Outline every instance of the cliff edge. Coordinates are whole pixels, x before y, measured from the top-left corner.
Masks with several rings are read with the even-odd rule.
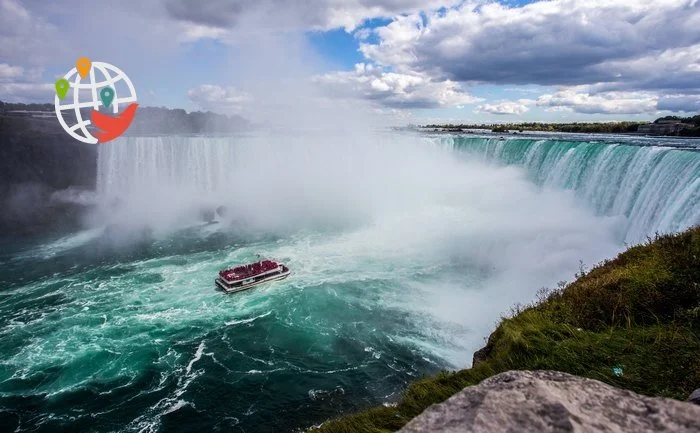
[[[700,364],[696,361],[700,348],[700,226],[678,234],[659,236],[642,245],[633,246],[614,259],[604,262],[589,272],[580,274],[574,282],[542,293],[537,302],[518,310],[513,317],[504,318],[489,338],[485,347],[476,353],[474,366],[455,372],[446,372],[414,382],[405,390],[400,399],[390,406],[379,406],[323,423],[315,432],[387,432],[399,430],[433,404],[441,403],[464,389],[504,372],[515,370],[554,370],[594,380],[644,396],[671,398],[684,402],[700,384]],[[529,402],[521,396],[522,417],[528,417]],[[637,433],[636,428],[620,428],[614,431],[630,431]],[[568,397],[562,393],[562,406]],[[624,418],[634,414],[620,413]]]

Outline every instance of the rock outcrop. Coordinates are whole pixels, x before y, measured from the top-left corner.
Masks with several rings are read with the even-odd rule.
[[[653,432],[694,433],[700,432],[700,407],[671,399],[646,397],[593,380],[553,371],[510,371],[485,380],[478,385],[467,387],[444,402],[430,407],[400,430],[401,433],[433,432],[438,433],[490,433],[509,432],[564,433],[572,432],[649,433]]]
[[[97,146],[78,142],[63,131],[55,117],[39,118],[4,116],[0,113],[0,209],[0,243],[6,238],[37,235],[55,231],[72,230],[80,225],[85,205],[54,199],[71,194],[69,188],[80,190],[94,190],[96,181],[97,155]]]
[[[491,350],[491,347],[492,346],[488,345],[478,350],[473,354],[472,367],[474,367],[481,363],[486,362],[489,358]]]
[[[700,405],[700,389],[697,389],[689,396],[688,401],[697,405]]]

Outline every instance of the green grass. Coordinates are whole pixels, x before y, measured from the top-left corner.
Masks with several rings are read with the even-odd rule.
[[[607,261],[587,273],[582,272],[574,282],[543,293],[538,302],[516,310],[512,318],[504,318],[489,338],[486,348],[487,359],[472,368],[454,372],[446,372],[414,382],[406,389],[395,407],[376,407],[326,422],[315,433],[372,433],[396,431],[432,404],[441,402],[465,387],[477,384],[492,375],[511,370],[556,370],[594,379],[645,395],[669,397],[684,400],[700,384],[700,364],[696,361],[700,350],[700,226],[680,234],[658,237],[643,245],[632,247],[613,260]],[[615,376],[613,367],[622,367],[623,376]]]

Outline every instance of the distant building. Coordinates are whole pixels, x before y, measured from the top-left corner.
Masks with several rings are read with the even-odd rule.
[[[657,123],[653,123],[646,125],[640,125],[637,132],[642,134],[653,135],[677,135],[681,130],[694,127],[694,125],[680,122],[675,120],[661,120]]]

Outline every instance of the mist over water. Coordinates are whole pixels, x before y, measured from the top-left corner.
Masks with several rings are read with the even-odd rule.
[[[117,197],[121,205],[100,217],[113,225],[145,225],[165,234],[188,222],[182,219],[188,215],[194,225],[198,214],[192,210],[227,206],[226,214],[212,230],[242,235],[261,234],[283,237],[304,235],[299,246],[289,246],[281,251],[262,251],[276,256],[291,257],[303,253],[296,264],[303,270],[307,262],[325,261],[328,272],[336,276],[366,274],[363,263],[374,262],[387,279],[406,271],[405,284],[413,284],[412,276],[423,268],[429,268],[433,284],[441,280],[441,270],[446,270],[445,285],[464,267],[475,270],[481,281],[469,288],[487,291],[486,297],[500,299],[490,309],[461,290],[439,294],[431,288],[426,295],[440,304],[431,313],[440,320],[448,317],[458,325],[485,328],[511,303],[529,300],[536,289],[572,275],[581,260],[591,264],[615,252],[625,218],[598,218],[569,191],[542,190],[528,181],[525,171],[513,168],[488,166],[439,145],[433,140],[411,135],[384,134],[358,141],[330,136],[319,142],[315,136],[216,138],[129,138],[101,148],[98,188],[108,204]],[[455,365],[463,365],[470,360],[471,350],[476,342],[450,360]],[[426,307],[431,303],[415,299],[405,304]]]
[[[289,431],[318,423],[341,412],[393,401],[410,380],[448,368],[465,368],[501,314],[514,304],[531,301],[538,289],[572,277],[582,262],[589,266],[622,250],[626,239],[660,230],[679,230],[698,221],[697,153],[671,149],[649,149],[614,144],[533,140],[448,139],[406,133],[336,134],[270,132],[234,137],[127,137],[99,148],[97,200],[100,204],[86,231],[1,258],[0,339],[4,348],[0,370],[0,422],[23,430],[182,431],[197,429],[256,431]],[[215,290],[212,281],[219,269],[254,260],[257,253],[280,259],[293,270],[289,279],[229,297]],[[632,182],[627,173],[639,170],[655,183]],[[613,152],[630,152],[618,165],[607,158]],[[676,182],[666,175],[671,162]]]
[[[572,191],[600,215],[619,216],[626,218],[623,240],[630,243],[641,242],[654,233],[672,233],[700,224],[700,152],[691,147],[683,149],[649,145],[633,145],[634,138],[623,142],[575,141],[539,139],[495,139],[457,137],[441,140],[445,145],[471,154],[489,163],[521,166],[527,170],[528,178],[539,185]]]

